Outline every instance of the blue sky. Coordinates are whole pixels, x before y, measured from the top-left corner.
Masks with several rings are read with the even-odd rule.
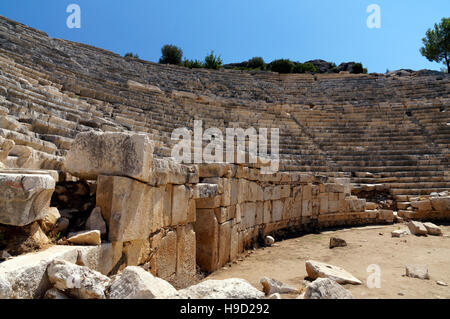
[[[450,17],[450,0],[444,0],[233,0],[50,0],[1,0],[0,5],[0,14],[46,32],[53,38],[61,38],[93,45],[121,54],[131,51],[137,53],[143,59],[157,62],[160,56],[160,48],[165,44],[176,44],[184,50],[184,57],[191,59],[201,59],[212,50],[221,55],[225,63],[244,61],[254,56],[261,56],[268,62],[277,58],[287,58],[297,61],[305,61],[318,58],[337,63],[352,61],[362,62],[371,72],[383,72],[402,68],[439,70],[443,65],[430,62],[419,53],[425,31],[444,17]],[[81,7],[81,29],[69,29],[66,25],[66,8],[73,2]],[[371,4],[378,4],[381,9],[381,29],[369,29],[365,23],[369,14],[365,9]]]

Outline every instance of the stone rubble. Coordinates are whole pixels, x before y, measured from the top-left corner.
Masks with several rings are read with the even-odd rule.
[[[296,289],[285,284],[275,279],[273,279],[268,277],[265,277],[261,278],[260,283],[262,284],[264,293],[268,296],[272,295],[276,293],[283,294],[289,294],[297,292],[297,289]]]
[[[314,280],[318,278],[329,278],[335,281],[340,284],[346,284],[361,285],[362,283],[361,281],[349,273],[341,267],[335,266],[320,262],[311,260],[307,260],[305,264],[306,264],[306,270],[309,278]]]
[[[307,287],[304,297],[304,299],[353,299],[353,295],[347,290],[335,281],[329,278],[318,278]]]

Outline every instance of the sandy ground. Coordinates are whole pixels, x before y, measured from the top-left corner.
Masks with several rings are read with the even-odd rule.
[[[450,230],[450,226],[441,226],[444,236],[438,237],[434,236],[422,237],[410,235],[400,238],[391,238],[391,231],[399,228],[406,229],[405,223],[386,226],[372,226],[323,232],[319,234],[313,234],[305,235],[299,238],[277,242],[276,246],[263,248],[251,251],[248,257],[239,260],[210,275],[205,279],[244,278],[257,288],[263,289],[259,281],[261,277],[266,276],[271,277],[286,283],[296,288],[301,288],[303,279],[307,276],[305,266],[305,261],[310,259],[323,262],[342,267],[362,281],[363,285],[344,285],[356,298],[443,298],[450,299]],[[405,277],[405,264],[427,264],[431,280],[424,280]],[[368,288],[367,280],[371,273],[367,272],[367,267],[372,264],[379,265],[381,272],[381,288]],[[329,239],[333,236],[346,240],[348,247],[329,249]],[[438,285],[436,281],[443,281],[449,285],[448,287]],[[291,299],[296,296],[284,296]]]

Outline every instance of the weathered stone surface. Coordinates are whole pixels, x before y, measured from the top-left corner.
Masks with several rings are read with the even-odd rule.
[[[335,281],[329,278],[318,278],[312,283],[307,287],[304,297],[304,299],[353,299],[353,295],[347,290]]]
[[[62,300],[69,299],[69,297],[59,290],[55,288],[54,288],[47,290],[44,296],[44,299],[57,299]]]
[[[55,187],[55,181],[50,175],[26,174],[14,174],[0,173],[0,223],[15,226],[24,226],[43,218],[49,206],[51,197]]]
[[[275,293],[273,294],[268,296],[268,299],[282,299],[280,294],[279,293]]]
[[[414,221],[410,221],[407,225],[411,233],[415,235],[426,235],[428,232],[425,226],[420,222]]]
[[[442,232],[440,228],[436,225],[430,222],[425,222],[423,224],[427,230],[427,232],[429,235],[440,236],[442,235]]]
[[[190,192],[189,188],[183,185],[178,185],[173,187],[172,202],[172,225],[175,226],[181,224],[185,224],[187,220],[187,216],[189,208]]]
[[[176,163],[175,161],[167,159],[154,158],[153,163],[152,176],[151,174],[150,184],[158,186],[160,185],[171,184],[178,185],[188,183],[198,183],[199,178],[198,175],[198,169],[195,165],[191,166]]]
[[[69,242],[76,245],[100,245],[101,243],[101,239],[100,237],[101,235],[99,230],[94,230],[92,231],[83,231],[72,234],[69,235],[68,242]]]
[[[268,296],[277,293],[284,294],[288,294],[297,292],[297,289],[296,289],[285,284],[275,279],[273,279],[268,277],[265,277],[261,278],[260,283],[262,284],[264,293]]]
[[[189,224],[185,226],[181,226],[177,228],[177,255],[176,274],[177,278],[176,281],[179,286],[184,287],[192,283],[195,278],[196,272],[196,238],[194,230],[192,225]]]
[[[156,253],[156,275],[161,278],[170,281],[174,280],[176,275],[177,255],[177,233],[174,231],[170,231],[162,238]]]
[[[208,280],[193,286],[178,291],[178,298],[189,299],[263,299],[265,294],[253,287],[250,283],[243,279],[230,278],[225,280]]]
[[[324,263],[311,260],[307,260],[306,263],[306,270],[309,277],[313,279],[322,278],[329,278],[341,284],[350,284],[359,285],[363,283],[358,279],[342,268],[340,267],[331,265]]]
[[[201,183],[194,185],[193,192],[193,198],[196,199],[212,197],[219,195],[219,188],[217,184]]]
[[[155,277],[150,273],[139,267],[133,266],[128,266],[119,277],[112,282],[108,298],[111,299],[166,299],[175,296],[177,292],[175,288],[163,279]]]
[[[218,253],[219,241],[219,226],[214,209],[197,209],[196,216],[196,221],[194,228],[196,235],[196,247],[197,263],[202,270],[207,271],[213,271],[217,269],[218,265],[219,251]]]
[[[32,253],[15,257],[0,264],[0,275],[10,282],[13,291],[11,297],[15,299],[32,299],[41,297],[51,286],[46,273],[47,267],[54,259],[63,259],[73,263],[77,262],[79,256],[85,254],[91,254],[94,250],[98,250],[98,246],[88,246],[84,247],[70,246],[54,246],[36,253]]]
[[[101,208],[102,214],[109,228],[109,240],[112,242],[124,242],[148,238],[152,230],[153,218],[153,208],[152,204],[153,198],[151,190],[151,186],[126,177],[106,176],[99,176],[97,188],[97,206]]]
[[[431,198],[431,203],[434,210],[441,212],[446,212],[450,211],[450,197],[438,197],[434,198]]]
[[[50,263],[47,269],[47,272],[49,280],[54,286],[56,288],[62,291],[67,291],[72,295],[78,298],[87,299],[105,299],[105,291],[110,282],[109,278],[85,266],[79,266],[73,263],[64,260],[56,259]]]
[[[427,280],[430,279],[428,271],[428,266],[426,265],[413,264],[411,265],[406,265],[405,269],[406,273],[405,275],[408,277],[414,278],[423,279]]]
[[[347,245],[346,241],[342,239],[335,237],[331,237],[330,239],[329,248],[331,249],[337,247],[346,247]]]
[[[12,293],[12,288],[10,282],[4,278],[0,274],[0,299],[8,299],[11,297]]]
[[[57,208],[55,207],[50,207],[46,210],[44,218],[40,221],[40,225],[43,231],[46,232],[50,231],[56,224],[58,220],[61,216]]]
[[[94,180],[100,175],[126,176],[149,183],[151,175],[153,162],[153,151],[154,145],[147,135],[132,133],[120,133],[112,132],[102,133],[94,131],[78,133],[66,157],[65,164],[66,170],[72,174],[81,178]]]
[[[92,211],[89,217],[86,221],[86,230],[98,230],[102,236],[107,234],[107,228],[106,223],[102,215],[101,211],[101,207],[97,207],[92,210]]]

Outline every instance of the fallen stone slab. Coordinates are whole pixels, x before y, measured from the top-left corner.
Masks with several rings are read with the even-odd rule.
[[[410,221],[407,225],[411,233],[418,236],[423,235],[427,235],[428,232],[425,226],[420,222],[414,221]]]
[[[428,271],[428,265],[412,264],[410,265],[406,265],[405,270],[406,270],[406,274],[404,274],[408,277],[422,279],[426,280],[430,279]]]
[[[317,279],[307,287],[304,297],[304,299],[353,299],[353,295],[347,290],[335,281],[329,278],[320,278]]]
[[[399,230],[395,230],[391,232],[391,236],[394,237],[399,238],[405,236],[409,234],[408,230],[404,229],[397,229]]]
[[[442,281],[437,281],[436,283],[441,286],[448,286],[448,284],[446,282]]]
[[[359,285],[363,283],[358,279],[342,268],[340,267],[312,260],[308,260],[306,263],[306,270],[308,275],[311,279],[324,278],[329,278],[335,281],[340,284],[350,284]]]
[[[44,232],[48,232],[54,227],[61,216],[57,208],[55,207],[49,207],[44,214],[45,215],[43,219],[39,222],[41,227]]]
[[[115,279],[111,285],[108,299],[164,299],[174,297],[177,293],[176,289],[171,284],[164,280],[153,276],[153,275],[141,268],[136,266],[129,266]]]
[[[43,218],[50,204],[51,197],[55,187],[55,181],[50,175],[26,174],[16,174],[0,173],[0,224],[16,226],[24,226]]]
[[[438,197],[436,198],[431,198],[431,204],[434,210],[441,212],[446,212],[450,211],[450,197]],[[448,196],[448,192],[447,195]]]
[[[331,249],[337,247],[346,247],[347,245],[346,241],[342,239],[335,237],[331,237],[330,239],[329,248]]]
[[[70,295],[83,299],[106,299],[105,291],[110,283],[110,279],[100,273],[85,266],[79,266],[73,263],[64,260],[56,259],[49,264],[47,271],[49,280],[54,286],[54,288],[64,291],[68,291]]]
[[[270,295],[269,294],[268,299],[282,299],[280,294],[279,293],[275,293]]]
[[[176,298],[185,299],[264,299],[264,293],[255,288],[247,281],[243,279],[233,278],[222,280],[208,280],[198,284],[178,291],[178,294]]]
[[[154,144],[147,135],[130,133],[114,132],[101,133],[101,132],[90,131],[79,133],[76,137],[69,152],[67,154],[64,165],[66,170],[75,176],[85,179],[94,180],[100,175],[125,176],[130,177],[145,182],[150,182],[153,160],[153,156]]]
[[[0,263],[0,276],[9,281],[12,288],[11,299],[34,299],[42,297],[46,291],[51,288],[46,271],[49,264],[55,259],[62,259],[73,263],[77,262],[80,256],[88,256],[98,254],[99,246],[53,246],[45,250],[35,253],[31,253],[15,257]],[[92,268],[97,265],[92,261]]]
[[[430,222],[425,222],[427,223],[423,223],[423,224],[427,230],[427,232],[429,235],[440,236],[442,235],[442,232],[440,228],[436,225]]]
[[[52,289],[47,290],[44,296],[44,299],[56,299],[60,300],[69,299],[69,297],[59,290],[55,288],[50,288]]]
[[[99,230],[93,230],[91,231],[83,231],[69,235],[68,242],[69,242],[76,245],[101,245],[101,234]]]
[[[277,280],[272,278],[267,277],[263,277],[262,279],[261,277],[260,283],[262,284],[264,293],[268,296],[277,293],[284,294],[288,294],[298,292],[297,289],[296,289]]]

